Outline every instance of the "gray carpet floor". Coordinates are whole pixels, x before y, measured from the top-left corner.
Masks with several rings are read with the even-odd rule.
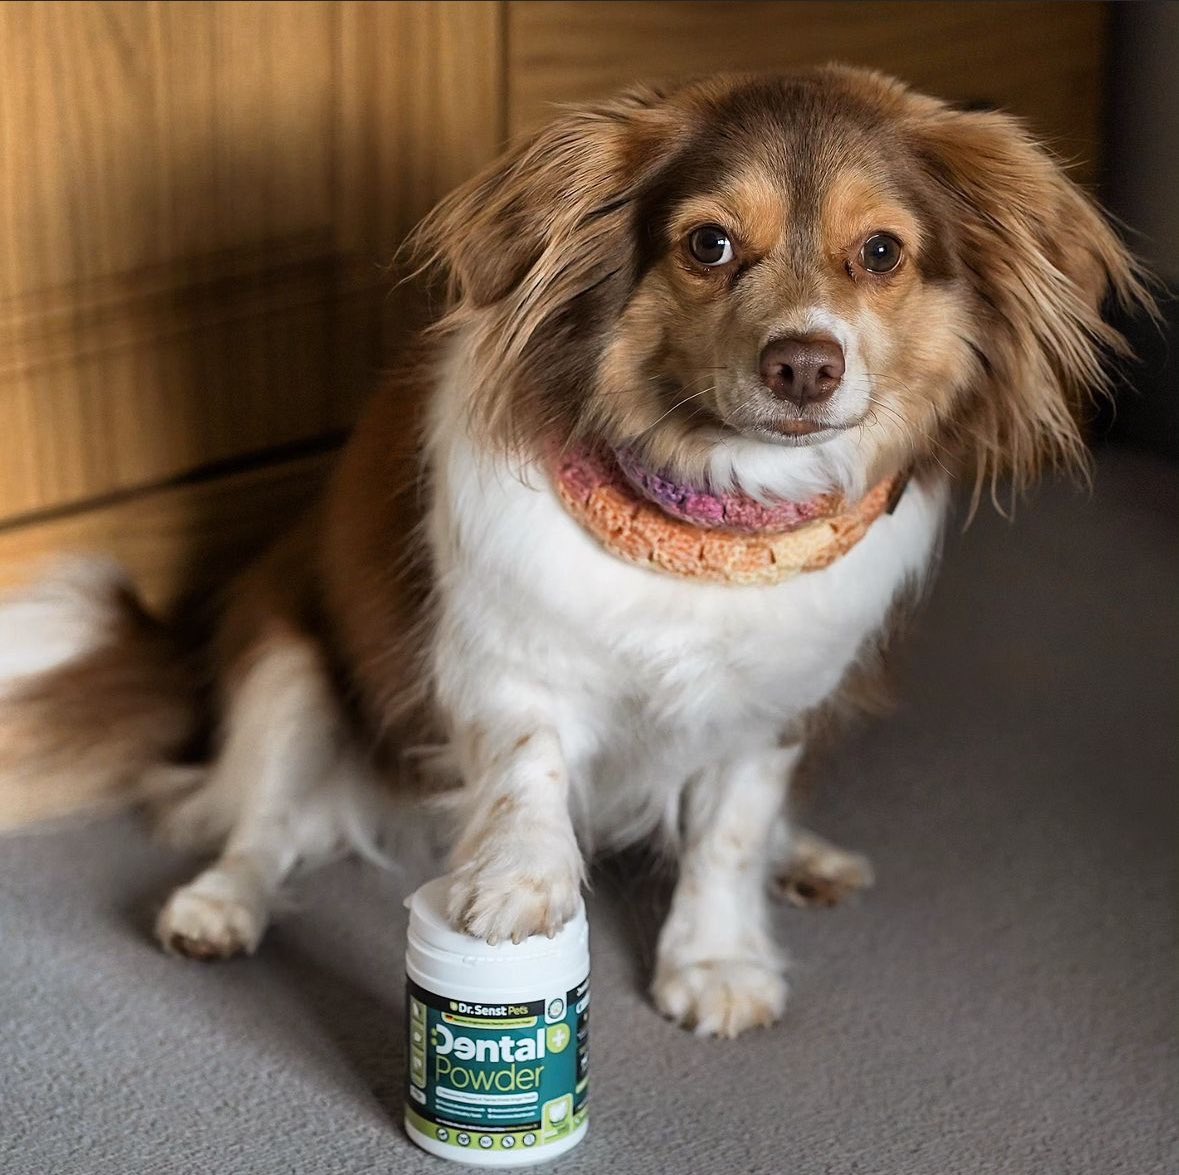
[[[873,856],[880,882],[862,902],[829,912],[781,910],[778,927],[794,958],[792,1002],[781,1025],[733,1042],[697,1041],[657,1018],[643,992],[663,887],[625,862],[599,870],[591,906],[594,988],[591,1134],[555,1168],[563,1172],[953,1175],[960,1173],[1148,1174],[1179,1171],[1175,805],[1179,695],[1179,469],[1116,450],[1102,455],[1093,498],[1063,485],[1042,490],[1011,526],[990,514],[948,539],[945,568],[905,655],[899,713],[861,728],[835,752],[813,806],[814,827]],[[346,862],[307,879],[255,959],[205,967],[162,957],[148,937],[154,904],[195,865],[151,844],[130,816],[0,843],[0,1169],[7,1175],[443,1171],[442,1162],[417,1152],[400,1132],[403,900],[411,879]]]

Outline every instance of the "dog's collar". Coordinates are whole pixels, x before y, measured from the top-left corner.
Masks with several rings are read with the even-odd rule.
[[[802,572],[825,568],[853,547],[880,514],[892,511],[905,487],[907,475],[892,476],[875,485],[859,502],[849,505],[840,493],[823,494],[803,502],[761,503],[741,493],[717,494],[685,486],[643,468],[630,453],[598,447],[578,447],[561,451],[550,458],[550,472],[558,497],[575,520],[610,554],[641,567],[690,580],[737,585],[774,585]]]

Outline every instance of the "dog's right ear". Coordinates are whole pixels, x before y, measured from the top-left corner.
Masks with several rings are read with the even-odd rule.
[[[642,197],[689,132],[689,116],[663,92],[642,87],[610,101],[571,110],[444,200],[418,229],[414,243],[426,266],[441,267],[448,281],[449,311],[437,326],[442,330],[465,329],[470,381],[479,388],[468,404],[472,423],[486,439],[511,448],[535,444],[543,433],[559,439],[570,434],[596,374],[608,322],[621,311],[640,268],[640,225],[637,213]]]
[[[513,148],[441,202],[414,233],[413,249],[429,265],[438,265],[446,272],[453,305],[481,308],[494,304],[527,284],[533,300],[548,301],[564,286],[576,285],[623,243],[609,238],[629,200],[678,140],[684,116],[666,102],[667,91],[641,86],[608,101],[570,109],[530,139]]]

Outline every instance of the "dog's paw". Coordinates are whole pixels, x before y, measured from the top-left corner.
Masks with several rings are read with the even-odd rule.
[[[253,954],[266,927],[266,912],[247,896],[233,892],[232,880],[210,871],[172,894],[160,913],[156,923],[156,936],[168,953],[203,961],[228,958],[240,954]]]
[[[673,1021],[698,1035],[733,1038],[750,1029],[769,1026],[782,1017],[789,988],[781,972],[773,967],[730,960],[718,960],[677,967],[659,966],[651,989],[654,1002],[659,1011]]]
[[[872,864],[866,856],[839,848],[809,833],[802,833],[798,837],[790,857],[773,878],[771,886],[774,895],[798,907],[826,908],[834,906],[854,894],[875,884]]]
[[[451,883],[447,913],[453,925],[464,932],[493,944],[508,940],[518,943],[533,935],[554,936],[575,913],[579,899],[581,879],[580,866],[558,865],[542,870],[535,865],[514,867],[473,863],[458,870]]]

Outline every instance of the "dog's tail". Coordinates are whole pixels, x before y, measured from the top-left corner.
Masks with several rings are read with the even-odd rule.
[[[182,755],[198,735],[202,708],[197,681],[176,638],[145,610],[123,568],[110,560],[76,557],[62,562],[31,587],[0,599],[0,829],[9,829],[83,810],[104,810],[144,798],[152,767]]]

